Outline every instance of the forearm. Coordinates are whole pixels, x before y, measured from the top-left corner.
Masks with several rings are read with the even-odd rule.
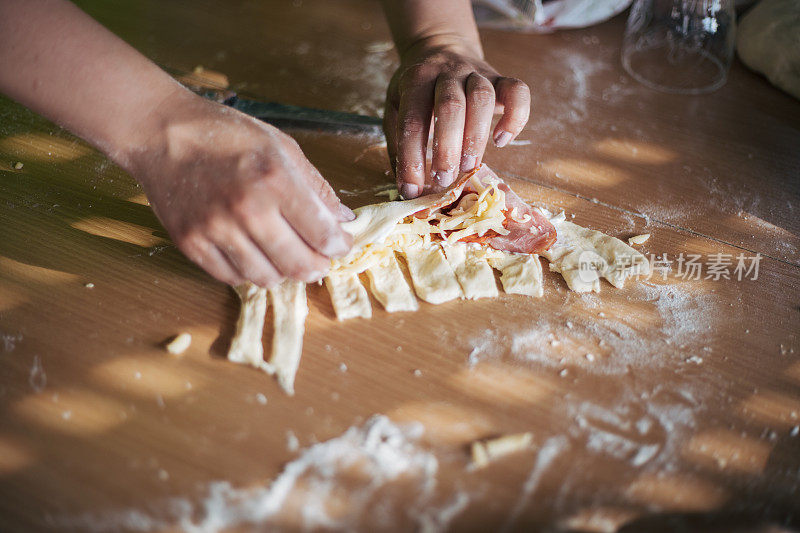
[[[147,59],[66,0],[0,0],[0,91],[92,143],[125,167],[130,153],[146,140],[152,129],[152,121],[156,120],[154,110],[165,100],[184,91],[176,82]]]
[[[401,57],[416,46],[423,43],[427,46],[436,47],[440,46],[455,47],[461,51],[475,57],[482,59],[483,53],[476,25],[469,0],[382,0],[391,31]]]

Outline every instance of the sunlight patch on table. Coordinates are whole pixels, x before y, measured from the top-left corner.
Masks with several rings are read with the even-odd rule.
[[[412,401],[402,405],[386,415],[396,423],[407,423],[420,422],[425,428],[425,438],[436,444],[461,445],[486,436],[492,429],[491,421],[478,410],[443,402]]]
[[[89,390],[53,390],[48,387],[48,394],[29,394],[10,406],[9,410],[12,415],[27,423],[56,432],[79,436],[100,434],[122,423],[127,417],[124,406],[116,400]],[[52,400],[56,393],[57,401]]]
[[[25,468],[34,463],[35,459],[29,445],[24,445],[9,435],[0,435],[0,475],[7,475]]]
[[[43,133],[29,132],[0,138],[0,152],[22,154],[21,158],[27,161],[54,162],[71,161],[90,154],[95,151],[78,139],[70,140]]]
[[[626,139],[618,139],[608,138],[601,141],[596,142],[593,147],[594,151],[610,158],[622,160],[637,163],[654,164],[664,164],[675,160],[676,156],[675,152],[655,145]]]
[[[32,265],[21,262],[5,257],[0,257],[0,276],[9,279],[17,281],[29,282],[41,285],[53,285],[79,281],[80,277],[74,274],[44,267]]]
[[[697,512],[710,511],[718,508],[727,500],[727,494],[724,489],[708,481],[688,475],[660,472],[645,474],[632,482],[626,490],[629,497],[633,500],[644,505],[653,506],[663,511],[676,511]]]
[[[755,394],[743,401],[740,407],[740,413],[747,418],[752,418],[768,426],[779,426],[783,428],[790,428],[800,423],[800,399],[784,394],[772,391],[766,391]]]
[[[172,365],[166,352],[163,358],[149,357],[119,357],[108,360],[93,368],[90,373],[92,380],[97,384],[133,395],[143,399],[173,398],[182,396],[195,387],[205,384],[206,380],[195,374],[188,378],[185,369],[179,364]],[[187,382],[192,384],[188,387]]]
[[[772,447],[769,443],[724,429],[712,429],[694,435],[682,450],[682,456],[693,463],[717,470],[729,470],[756,475],[762,472],[770,455]]]
[[[148,248],[169,242],[165,238],[154,236],[153,233],[154,229],[136,224],[122,221],[106,217],[90,217],[72,222],[71,227],[93,235],[116,240]]]
[[[631,179],[630,174],[613,166],[586,160],[568,159],[554,159],[543,164],[543,168],[552,173],[559,179],[580,179],[581,183],[588,186],[612,187]]]
[[[511,406],[535,404],[552,397],[557,388],[552,380],[522,367],[491,362],[485,362],[463,370],[448,379],[448,384],[459,392],[494,404]]]

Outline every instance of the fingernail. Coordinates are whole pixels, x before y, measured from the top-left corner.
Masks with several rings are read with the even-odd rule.
[[[415,198],[419,195],[419,186],[415,184],[408,183],[404,183],[401,187],[401,192],[402,196],[406,199],[410,199]]]
[[[509,132],[505,131],[501,131],[496,137],[495,135],[494,142],[497,147],[504,147],[511,139],[513,135]]]
[[[342,236],[338,235],[329,238],[324,242],[323,249],[321,251],[323,255],[333,258],[344,256],[349,250],[349,246]]]
[[[442,171],[438,171],[433,174],[439,186],[443,187],[447,187],[453,183],[455,177],[453,169]]]
[[[467,172],[473,170],[477,164],[477,156],[471,155],[464,155],[461,161],[460,168],[461,172]]]
[[[338,208],[340,216],[347,221],[353,221],[356,217],[355,213],[348,207],[344,204],[340,203]]]

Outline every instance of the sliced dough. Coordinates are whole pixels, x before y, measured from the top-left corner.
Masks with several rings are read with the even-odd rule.
[[[561,273],[570,289],[579,292],[600,292],[600,277],[607,279],[616,288],[622,288],[626,280],[631,277],[648,274],[650,270],[649,262],[645,256],[622,241],[598,231],[588,229],[566,221],[551,219],[557,230],[557,239],[554,245],[542,255],[550,261],[550,270]]]
[[[274,314],[274,331],[272,345],[272,352],[268,370],[276,375],[278,382],[288,395],[294,395],[294,381],[302,353],[303,338],[305,327],[305,320],[308,314],[308,307],[305,287],[305,283],[294,281],[286,281],[269,292]]]
[[[376,299],[383,305],[387,312],[414,311],[418,310],[418,303],[411,289],[408,285],[396,258],[392,255],[386,258],[378,264],[366,270],[372,292]]]
[[[233,288],[241,300],[241,308],[235,331],[227,357],[232,362],[250,365],[267,371],[267,365],[263,358],[262,336],[267,305],[267,290],[248,282]]]
[[[461,288],[452,269],[438,246],[427,248],[411,248],[404,251],[405,256],[417,296],[428,303],[438,304],[464,296]]]
[[[463,243],[441,245],[447,260],[453,270],[466,298],[473,299],[498,296],[498,291],[493,270],[486,260]]]
[[[526,295],[536,297],[543,297],[543,274],[540,260],[537,255],[505,253],[501,255],[497,255],[489,259],[489,264],[501,272],[501,282],[506,293]]]
[[[369,318],[372,316],[371,307],[366,290],[361,283],[357,274],[345,274],[341,275],[332,272],[325,279],[325,284],[329,292],[337,318],[340,321],[358,317]]]

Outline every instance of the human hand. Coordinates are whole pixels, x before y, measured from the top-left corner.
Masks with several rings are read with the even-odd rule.
[[[234,110],[186,93],[170,99],[152,113],[151,124],[141,138],[142,147],[120,156],[120,164],[141,182],[156,214],[181,251],[215,278],[232,285],[248,281],[270,288],[288,277],[308,282],[320,279],[330,268],[330,258],[345,255],[352,245],[352,237],[340,228],[339,222],[354,218],[353,213],[340,202],[331,188],[305,156],[295,141],[275,128]]]
[[[497,147],[503,147],[520,133],[528,120],[531,99],[529,87],[521,80],[501,76],[483,60],[479,51],[456,45],[436,44],[423,40],[403,54],[401,64],[389,84],[384,115],[384,128],[390,160],[396,176],[399,189],[405,198],[413,198],[421,194],[426,184],[442,188],[450,185],[459,173],[471,170],[480,164],[488,141],[493,113],[504,113],[491,134]],[[431,174],[426,176],[426,151],[432,114],[434,123]]]

